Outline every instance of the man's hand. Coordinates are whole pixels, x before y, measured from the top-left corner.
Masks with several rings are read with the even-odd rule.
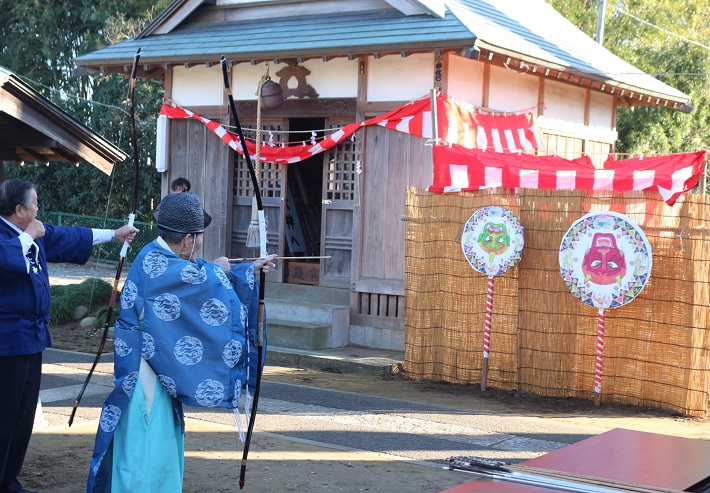
[[[139,231],[138,229],[132,226],[126,225],[114,231],[114,240],[122,243],[122,242],[126,241],[130,243],[134,238]]]
[[[214,264],[215,263],[221,266],[225,272],[225,273],[229,273],[231,269],[230,270],[230,265],[228,260],[227,257],[222,256],[214,260]]]
[[[260,268],[265,273],[269,272],[270,268],[275,268],[275,264],[272,261],[278,258],[278,255],[273,254],[266,257],[257,259],[253,263],[255,272],[259,272]]]
[[[24,232],[30,235],[34,239],[42,238],[45,234],[45,229],[43,223],[36,219],[32,220],[25,229]]]

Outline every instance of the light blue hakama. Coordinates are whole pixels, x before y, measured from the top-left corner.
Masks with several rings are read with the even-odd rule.
[[[147,378],[144,378],[145,362],[141,366],[141,377],[136,385],[127,407],[116,429],[113,440],[112,492],[173,493],[182,491],[184,467],[184,436],[181,431],[181,424],[175,413],[171,399],[164,387],[158,383],[154,373]],[[143,385],[154,388],[154,393],[144,392]]]

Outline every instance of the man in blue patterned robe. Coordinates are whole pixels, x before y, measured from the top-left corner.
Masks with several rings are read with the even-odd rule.
[[[255,340],[258,306],[258,289],[253,271],[273,267],[273,255],[248,264],[229,264],[224,256],[211,263],[195,257],[202,245],[204,218],[200,200],[193,194],[186,192],[163,198],[158,219],[161,236],[143,248],[133,263],[121,293],[121,312],[116,324],[114,340],[115,368],[115,388],[104,403],[98,429],[87,487],[88,493],[129,491],[174,493],[182,490],[184,463],[184,423],[182,405],[231,408],[240,421],[239,406],[242,391],[254,385],[256,373]]]

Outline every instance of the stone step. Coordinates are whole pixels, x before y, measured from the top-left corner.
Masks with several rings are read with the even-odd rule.
[[[298,349],[325,349],[346,346],[349,341],[350,317],[349,307],[346,306],[267,298],[265,304],[268,331],[267,336],[267,343],[282,347]]]
[[[267,319],[271,319],[290,320],[296,322],[302,322],[323,325],[336,325],[347,322],[349,323],[349,307],[340,305],[280,299],[265,298],[264,302],[266,311]]]
[[[335,347],[332,335],[332,326],[328,325],[322,325],[311,323],[269,318],[267,321],[267,346],[275,346],[293,349],[312,350],[325,349]]]
[[[316,303],[326,302],[335,305],[349,306],[351,293],[349,288],[335,288],[307,285],[303,285],[283,283],[267,283],[266,294],[268,298],[283,299]]]

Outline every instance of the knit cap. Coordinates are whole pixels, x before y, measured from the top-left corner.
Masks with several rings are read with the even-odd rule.
[[[167,195],[161,202],[158,214],[157,225],[160,229],[172,231],[179,233],[192,234],[204,232],[204,215],[200,200],[195,194],[188,192],[182,192]]]

